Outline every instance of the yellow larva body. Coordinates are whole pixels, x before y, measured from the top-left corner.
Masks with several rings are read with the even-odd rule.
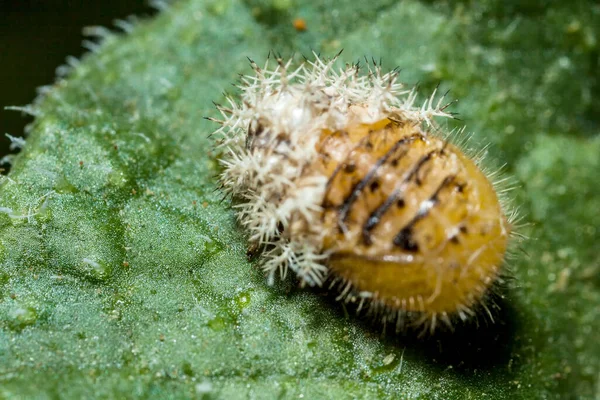
[[[333,274],[352,284],[356,291],[370,293],[388,308],[436,314],[452,313],[476,304],[496,278],[507,247],[508,226],[493,186],[475,163],[456,147],[435,136],[425,134],[417,127],[398,121],[385,120],[375,124],[354,126],[343,132],[335,132],[324,136],[319,150],[324,156],[314,167],[329,177],[323,205],[323,228],[327,233],[323,249],[332,251],[327,264]]]
[[[433,133],[432,117],[450,117],[441,101],[433,106],[433,96],[420,107],[413,107],[416,96],[396,81],[397,72],[382,75],[378,65],[363,76],[357,64],[333,71],[333,61],[325,62],[317,57],[314,62],[303,64],[293,72],[280,59],[275,69],[261,68],[251,62],[256,75],[243,77],[240,101],[228,97],[229,106],[217,106],[224,117],[220,127],[223,171],[220,179],[223,189],[234,196],[240,222],[248,231],[252,246],[264,249],[262,265],[272,283],[277,272],[283,275],[292,270],[304,285],[321,286],[327,281],[342,282],[340,299],[349,302],[366,303],[386,321],[407,319],[435,330],[437,319],[449,324],[457,316],[464,321],[482,300],[499,275],[511,228],[493,185],[472,158],[441,136]]]

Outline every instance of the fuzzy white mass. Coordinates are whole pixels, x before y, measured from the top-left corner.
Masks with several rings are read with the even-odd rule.
[[[268,59],[263,69],[250,60],[254,74],[241,79],[239,100],[227,96],[228,106],[217,106],[224,118],[216,121],[222,126],[214,133],[221,137],[219,147],[223,153],[219,161],[225,166],[221,178],[223,189],[235,198],[239,221],[250,233],[250,242],[267,250],[263,254],[263,267],[272,283],[277,272],[284,277],[290,268],[303,282],[312,285],[321,285],[329,272],[325,262],[329,254],[322,249],[324,230],[320,229],[323,198],[328,177],[310,169],[319,156],[317,148],[324,132],[336,132],[356,124],[371,124],[386,118],[429,125],[436,116],[449,117],[441,98],[434,104],[435,93],[420,107],[415,106],[416,93],[397,81],[397,70],[382,74],[378,65],[368,66],[364,69],[357,64],[346,65],[344,69],[335,67],[339,55],[327,61],[314,54],[314,61],[306,61],[291,71],[292,60],[284,63],[281,59]]]

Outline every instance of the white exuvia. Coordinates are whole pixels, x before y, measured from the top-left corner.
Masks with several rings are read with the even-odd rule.
[[[250,240],[255,246],[265,248],[263,266],[272,284],[277,270],[284,277],[288,268],[295,272],[302,281],[310,285],[321,285],[328,273],[325,262],[329,254],[322,249],[324,230],[320,228],[321,207],[328,177],[318,173],[307,173],[306,168],[314,163],[319,155],[316,148],[324,132],[336,132],[355,124],[372,124],[387,118],[431,125],[433,116],[450,117],[442,98],[434,104],[435,91],[420,107],[415,105],[417,95],[414,89],[406,90],[404,85],[397,81],[397,70],[382,74],[378,65],[369,66],[363,71],[358,64],[347,65],[343,68],[335,68],[337,56],[327,62],[315,54],[315,61],[306,61],[291,71],[292,61],[277,60],[272,69],[268,59],[263,69],[250,59],[254,75],[241,77],[239,102],[228,96],[228,106],[216,106],[223,116],[222,120],[210,119],[222,125],[214,134],[221,136],[219,147],[222,153],[220,161],[225,168],[220,178],[223,189],[239,201],[236,205],[239,221],[250,231]]]

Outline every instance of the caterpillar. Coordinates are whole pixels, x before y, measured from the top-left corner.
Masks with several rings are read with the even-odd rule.
[[[207,118],[220,124],[213,134],[219,137],[220,162],[223,168],[219,178],[221,188],[233,197],[239,222],[248,232],[251,246],[262,249],[261,264],[271,285],[277,275],[285,277],[288,270],[293,271],[303,285],[321,286],[330,281],[340,292],[338,299],[357,304],[359,312],[365,305],[386,322],[394,320],[399,330],[407,321],[433,333],[440,321],[451,327],[454,320],[469,320],[499,278],[512,228],[512,216],[491,180],[480,165],[480,160],[450,141],[435,122],[435,118],[453,118],[443,96],[436,100],[436,91],[420,106],[416,105],[417,93],[398,81],[398,69],[383,74],[380,64],[350,64],[336,70],[335,63],[340,54],[328,60],[315,56],[292,69],[293,60],[268,59],[263,68],[249,58],[254,74],[241,77],[239,99],[226,95],[228,105],[217,105],[221,118]]]

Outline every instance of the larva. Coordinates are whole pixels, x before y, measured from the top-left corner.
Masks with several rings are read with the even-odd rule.
[[[254,74],[241,79],[239,100],[227,96],[228,106],[217,105],[223,117],[217,130],[223,170],[220,179],[221,187],[234,197],[239,221],[249,232],[250,242],[263,250],[262,266],[272,284],[277,273],[284,276],[289,268],[306,285],[321,286],[327,279],[340,283],[341,299],[367,305],[384,316],[384,320],[413,321],[433,331],[439,319],[450,325],[455,318],[466,320],[498,279],[512,226],[492,183],[472,158],[437,132],[433,117],[451,117],[442,101],[435,102],[435,93],[420,107],[415,106],[416,94],[397,81],[397,70],[383,74],[379,65],[368,66],[365,74],[357,63],[338,70],[334,66],[335,58],[327,62],[316,55],[314,61],[306,61],[292,71],[290,62],[281,60],[271,69],[268,61],[263,69],[251,60]]]

